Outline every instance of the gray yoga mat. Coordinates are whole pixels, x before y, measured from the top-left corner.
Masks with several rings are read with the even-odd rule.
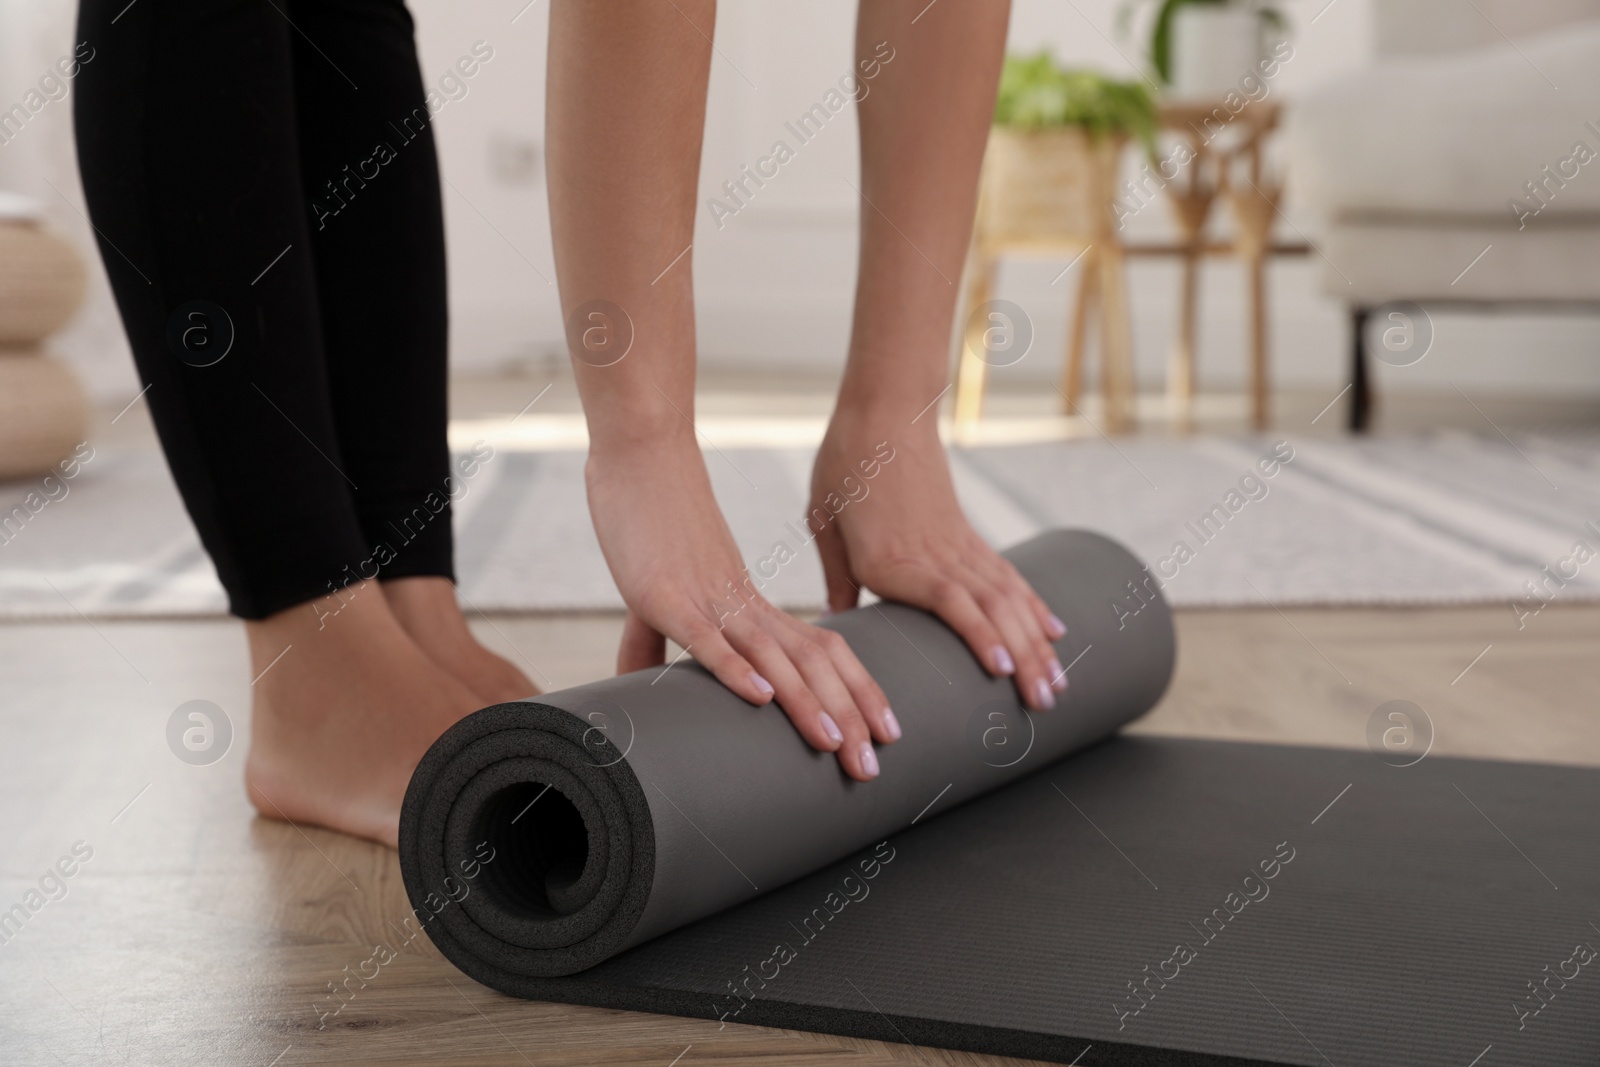
[[[1052,531],[1006,553],[1069,629],[1055,649],[1068,670],[1069,688],[1054,711],[1035,715],[1021,708],[1010,679],[990,677],[956,635],[930,614],[888,602],[832,616],[823,624],[842,633],[886,693],[904,728],[903,740],[880,749],[881,778],[866,784],[846,779],[833,757],[808,748],[775,705],[753,709],[691,661],[482,710],[456,724],[435,743],[416,769],[400,817],[400,855],[407,890],[436,945],[468,974],[498,989],[519,993],[529,980],[574,974],[645,941],[792,881],[909,825],[933,807],[950,807],[1021,777],[1045,763],[1106,737],[1157,702],[1176,659],[1171,615],[1135,558],[1111,540],[1086,531]],[[455,885],[490,848],[495,858],[470,888]],[[465,889],[459,905],[429,909]]]
[[[781,717],[726,700],[703,673],[635,676],[478,713],[447,733],[418,768],[401,820],[401,864],[418,919],[447,957],[478,981],[516,996],[765,1025],[1089,1065],[1298,1064],[1484,1067],[1600,1062],[1600,770],[1428,757],[1400,768],[1370,752],[1150,738],[1105,738],[1160,697],[1173,663],[1171,620],[1158,599],[1139,610],[1126,584],[1143,573],[1119,548],[1093,535],[1054,532],[1011,553],[1071,630],[1060,646],[1074,683],[1058,711],[1028,718],[935,621],[890,604],[834,620],[887,688],[908,736],[883,752],[883,778],[859,787],[798,745]],[[495,850],[441,907],[447,870]],[[552,781],[573,797],[546,809]],[[606,719],[628,709],[633,732]]]

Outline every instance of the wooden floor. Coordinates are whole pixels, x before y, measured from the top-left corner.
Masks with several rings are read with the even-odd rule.
[[[86,622],[0,626],[0,911],[11,908],[78,841],[94,854],[0,951],[0,1062],[36,1064],[490,1064],[771,1065],[992,1064],[998,1059],[779,1030],[516,1001],[474,984],[419,938],[322,1031],[315,1003],[347,965],[354,967],[407,909],[394,853],[373,845],[252,817],[241,788],[242,744],[210,767],[181,764],[166,747],[165,724],[175,706],[200,697],[225,708],[239,737],[248,729],[248,682],[242,633],[233,622]],[[1426,709],[1437,731],[1434,753],[1600,764],[1591,697],[1600,685],[1600,607],[1549,608],[1519,632],[1508,607],[1444,610],[1193,611],[1180,616],[1180,666],[1170,693],[1136,731],[1361,748],[1372,710],[1389,699],[1410,699]],[[479,634],[563,687],[607,673],[621,620],[608,616],[479,619]]]

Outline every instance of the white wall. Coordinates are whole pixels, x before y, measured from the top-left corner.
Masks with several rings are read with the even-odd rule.
[[[414,0],[425,81],[434,82],[478,39],[489,43],[495,56],[438,117],[450,252],[454,362],[460,368],[488,368],[516,360],[560,356],[561,342],[542,168],[543,88],[549,0]],[[854,279],[856,130],[849,110],[834,121],[744,209],[718,229],[702,206],[695,249],[703,362],[747,367],[836,369],[842,361]],[[702,205],[739,166],[763,155],[786,121],[808,108],[850,67],[854,4],[843,0],[811,0],[803,6],[760,0],[724,0],[719,15],[702,177]],[[1480,325],[1467,319],[1451,328],[1453,363],[1444,372],[1464,382],[1600,390],[1600,362],[1586,358],[1600,340],[1600,325],[1590,320],[1519,318]],[[1289,259],[1273,270],[1274,372],[1279,384],[1337,388],[1343,381],[1346,342],[1342,309],[1318,293],[1315,263]],[[1025,50],[1049,45],[1062,60],[1132,75],[1142,44],[1116,38],[1116,0],[1015,0],[1011,46]],[[0,147],[0,184],[44,199],[55,223],[89,246],[87,226],[65,199],[82,206],[70,154],[70,109],[66,101],[49,105],[13,144]],[[1287,100],[1306,85],[1369,60],[1369,0],[1290,0],[1296,52],[1275,85]],[[16,99],[71,42],[72,6],[64,0],[0,0],[0,102]],[[1002,294],[1029,309],[1038,324],[1034,355],[1001,374],[1021,380],[1048,380],[1057,370],[1069,285],[1049,283],[1065,264],[1017,262],[1002,271]],[[1203,277],[1201,364],[1203,386],[1235,387],[1243,372],[1243,302],[1237,266],[1218,261]],[[81,367],[99,396],[131,395],[136,386],[103,281],[98,281],[89,307],[57,345]],[[1136,354],[1142,380],[1159,384],[1173,327],[1174,268],[1150,261],[1132,270]],[[1132,223],[1136,236],[1158,238],[1169,232],[1164,206],[1142,212]],[[1501,359],[1510,344],[1539,358]]]
[[[701,181],[702,207],[694,252],[703,363],[745,367],[838,368],[846,345],[855,272],[857,151],[854,115],[848,111],[836,119],[740,212],[717,227],[703,203],[786,132],[782,125],[811,106],[850,68],[855,4],[849,0],[814,0],[803,8],[760,0],[725,0],[719,13]],[[446,172],[467,198],[448,191],[458,363],[479,365],[562,349],[553,291],[478,214],[490,217],[546,276],[551,275],[542,183],[512,188],[492,177],[492,144],[511,137],[537,142],[542,114],[546,2],[539,0],[510,26],[521,0],[510,5],[421,0],[416,4],[426,69],[441,68],[478,35],[496,46],[496,59],[470,97],[440,117]],[[1049,46],[1063,61],[1136,76],[1142,41],[1117,39],[1117,0],[1016,0],[1011,47],[1026,50]],[[1341,313],[1315,295],[1312,268],[1296,261],[1276,271],[1277,367],[1279,381],[1333,383],[1342,372]],[[1341,0],[1297,36],[1297,55],[1278,82],[1284,93],[1366,60],[1366,0]],[[1068,285],[1049,286],[1064,264],[1016,263],[1001,276],[1004,295],[1023,304],[1037,317],[1036,355],[999,374],[1032,381],[1053,378],[1064,332]],[[1242,379],[1243,292],[1232,264],[1219,263],[1206,273],[1201,355],[1209,384],[1232,385]],[[1137,265],[1132,278],[1140,377],[1159,382],[1173,323],[1173,269],[1165,263]],[[1169,228],[1163,209],[1152,209],[1136,219],[1136,233],[1159,239]],[[1317,1],[1296,19],[1306,24],[1326,0]]]

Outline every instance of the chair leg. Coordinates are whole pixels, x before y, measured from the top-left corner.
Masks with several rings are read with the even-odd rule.
[[[1267,429],[1270,417],[1269,405],[1270,385],[1268,359],[1266,300],[1265,254],[1258,252],[1248,258],[1249,297],[1251,362],[1251,417],[1253,429],[1260,431]]]
[[[1102,418],[1107,434],[1127,432],[1135,427],[1135,387],[1124,259],[1120,249],[1113,241],[1100,256],[1102,386],[1105,408]]]
[[[954,415],[957,431],[968,431],[975,427],[980,417],[986,378],[987,365],[979,354],[984,351],[983,334],[988,325],[983,321],[971,322],[975,310],[989,300],[994,262],[976,256],[971,264],[967,296],[963,312],[968,321],[964,327],[956,377]]]
[[[1169,357],[1167,377],[1167,392],[1170,418],[1174,429],[1184,433],[1192,429],[1195,389],[1198,279],[1201,254],[1199,240],[1195,238],[1189,242],[1182,259],[1178,333]]]
[[[1366,327],[1370,312],[1366,307],[1356,306],[1351,308],[1352,354],[1351,375],[1351,403],[1349,417],[1349,429],[1354,433],[1365,433],[1369,428],[1373,400],[1369,376],[1369,358],[1366,349]]]
[[[1076,305],[1072,313],[1066,362],[1062,378],[1063,414],[1073,415],[1079,412],[1082,390],[1084,358],[1088,332],[1098,303],[1098,268],[1094,251],[1089,251],[1082,257]]]

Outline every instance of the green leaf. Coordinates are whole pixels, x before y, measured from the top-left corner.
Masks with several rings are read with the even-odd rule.
[[[1095,136],[1118,135],[1135,136],[1148,146],[1152,143],[1158,116],[1154,99],[1143,82],[1114,80],[1092,70],[1060,68],[1047,50],[1030,56],[1008,56],[1002,69],[994,119],[996,125],[1033,130],[1066,126],[1080,126]]]

